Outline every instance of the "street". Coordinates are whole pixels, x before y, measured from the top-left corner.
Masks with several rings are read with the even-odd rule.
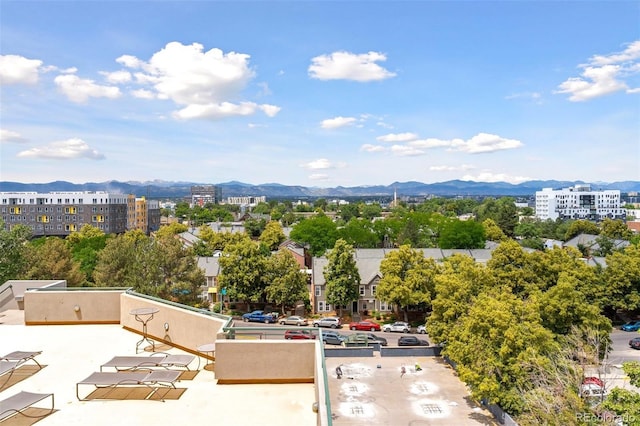
[[[285,330],[289,328],[297,328],[292,326],[284,326],[277,324],[249,323],[236,319],[233,326],[240,328],[256,328],[245,331],[236,331],[236,335],[242,335],[248,338],[267,339],[283,339]],[[406,334],[395,332],[373,332],[373,334],[379,337],[384,337],[387,341],[389,346],[397,346],[398,338]],[[358,331],[350,331],[347,324],[343,324],[342,329],[320,328],[323,331],[337,331],[342,334],[347,336],[349,335],[364,332]],[[413,333],[409,333],[416,336],[420,339],[429,341],[428,335]],[[319,330],[314,327],[302,327],[314,330]]]

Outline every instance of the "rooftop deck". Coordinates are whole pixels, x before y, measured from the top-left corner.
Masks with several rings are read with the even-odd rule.
[[[55,394],[55,412],[39,421],[37,425],[96,425],[133,424],[141,426],[187,424],[250,425],[262,424],[295,425],[317,425],[317,416],[311,408],[316,399],[314,384],[263,384],[217,385],[215,372],[203,369],[205,360],[201,360],[199,368],[197,359],[189,366],[195,373],[185,375],[177,384],[179,391],[168,394],[165,401],[137,399],[135,393],[113,392],[112,396],[123,400],[97,400],[79,401],[76,396],[76,384],[94,372],[99,371],[100,365],[117,355],[135,355],[136,344],[142,336],[127,331],[120,325],[58,325],[24,326],[24,311],[11,310],[0,313],[0,356],[15,351],[43,351],[36,359],[45,367],[39,371],[23,366],[24,373],[13,377],[0,393],[0,399],[5,399],[21,391]],[[36,419],[15,416],[2,425],[32,424]],[[162,344],[155,350],[178,354],[187,353]],[[0,378],[1,385],[5,376]]]

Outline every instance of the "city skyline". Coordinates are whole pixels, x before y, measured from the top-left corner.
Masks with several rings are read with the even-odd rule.
[[[518,183],[531,180],[640,181],[640,22],[637,4],[630,2],[323,2],[125,1],[31,2],[1,1],[0,6],[0,151],[0,180],[35,183],[63,180],[76,183],[108,181],[164,181],[273,183],[321,187],[376,185],[413,181],[432,183],[453,180]]]

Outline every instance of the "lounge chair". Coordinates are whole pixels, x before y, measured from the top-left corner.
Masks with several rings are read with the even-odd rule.
[[[80,385],[93,385],[96,389],[101,388],[110,388],[109,392],[101,396],[104,400],[109,393],[119,387],[126,386],[143,386],[148,388],[151,392],[147,395],[145,399],[149,399],[160,387],[167,387],[176,389],[175,384],[181,374],[181,371],[161,370],[154,370],[152,371],[108,372],[95,372],[86,378],[76,384],[76,395],[79,401],[87,400],[86,397],[81,398],[79,394]]]
[[[31,361],[35,362],[41,370],[42,367],[39,362],[34,358],[42,353],[42,351],[15,351],[11,353],[4,356],[0,357],[0,362],[7,362],[5,361],[13,362],[17,362],[21,364]]]
[[[39,369],[42,369],[42,365],[34,358],[42,352],[40,351],[15,351],[0,358],[0,377],[6,375],[7,375],[6,379],[0,384],[0,388],[7,384],[15,372],[19,367],[27,362],[32,361],[38,365]]]
[[[183,368],[189,371],[189,364],[195,359],[195,355],[178,355],[162,353],[146,356],[117,356],[100,366],[100,371],[107,367],[114,368],[118,371],[132,370],[131,371],[144,369],[151,370],[155,368],[162,368],[166,369],[177,368]]]
[[[14,395],[1,401],[0,402],[0,421],[2,421],[17,414],[32,418],[37,418],[44,417],[50,414],[54,411],[54,393],[34,393],[22,391]],[[49,412],[43,415],[34,416],[25,413],[24,410],[45,399],[51,396],[51,408]]]

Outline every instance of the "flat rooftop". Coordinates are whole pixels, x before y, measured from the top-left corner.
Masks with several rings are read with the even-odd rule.
[[[79,401],[76,396],[76,384],[100,369],[100,365],[119,355],[133,356],[141,336],[127,331],[119,325],[62,325],[24,326],[23,311],[11,310],[0,313],[0,356],[16,351],[43,351],[36,359],[45,367],[38,371],[27,362],[0,392],[1,401],[21,391],[40,393],[55,393],[55,412],[37,422],[38,426],[55,425],[112,426],[116,424],[147,426],[193,424],[241,425],[317,425],[317,415],[312,408],[315,398],[315,384],[263,384],[217,385],[215,372],[204,369],[206,359],[201,359],[198,370],[198,357],[188,366],[197,373],[185,374],[176,385],[179,391],[168,393],[165,402],[157,400],[145,400],[124,392],[112,392],[112,396],[122,400],[97,400]],[[39,419],[29,419],[23,416],[14,416],[2,425],[30,425]],[[171,346],[159,345],[155,350],[176,354],[188,354]],[[80,391],[81,397],[91,393],[91,386],[81,386]],[[0,379],[0,385],[7,378],[4,374]],[[35,405],[46,407],[47,401]],[[146,352],[137,355],[150,355]]]
[[[472,401],[465,385],[455,375],[454,370],[439,357],[385,357],[375,356],[371,358],[327,358],[326,363],[328,374],[333,426],[358,425],[440,425],[444,426],[481,425],[497,425],[490,412]],[[339,365],[342,372],[342,379],[337,378],[336,369]],[[416,364],[420,367],[417,371]]]

